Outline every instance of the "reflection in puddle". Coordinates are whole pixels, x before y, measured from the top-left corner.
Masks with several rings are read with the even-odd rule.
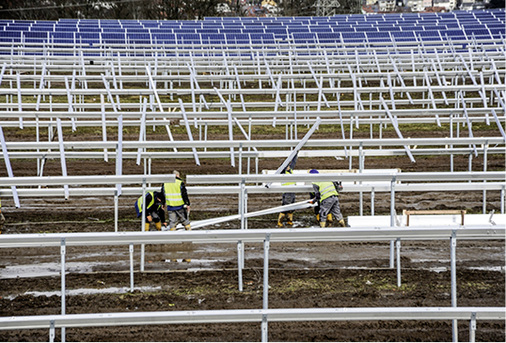
[[[71,296],[81,295],[102,294],[109,294],[126,293],[130,292],[130,287],[110,287],[108,288],[98,289],[86,288],[71,290],[66,290],[66,295]],[[61,291],[52,291],[42,292],[34,291],[24,292],[23,296],[24,295],[31,295],[35,297],[46,296],[46,297],[55,296],[61,296]],[[134,287],[134,291],[149,292],[158,291],[162,289],[162,287],[158,286],[156,287]],[[18,296],[14,296],[6,297],[7,299],[12,300]]]
[[[5,266],[5,268],[0,269],[0,278],[8,279],[20,277],[23,278],[50,276],[55,276],[60,275],[61,267],[59,263],[39,263],[37,264],[30,264],[11,266]],[[110,265],[110,263],[102,262],[66,262],[66,273],[76,272],[81,273],[89,272],[93,271],[93,267],[105,265]]]

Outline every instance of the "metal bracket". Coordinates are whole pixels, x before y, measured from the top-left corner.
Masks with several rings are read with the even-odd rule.
[[[61,255],[65,255],[66,253],[66,240],[65,238],[61,238],[61,247],[60,251]]]
[[[55,322],[54,320],[50,320],[50,325],[49,338],[49,342],[54,342],[55,336]]]

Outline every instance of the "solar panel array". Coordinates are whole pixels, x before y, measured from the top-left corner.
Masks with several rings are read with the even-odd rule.
[[[317,17],[221,18],[213,17],[198,21],[170,20],[93,20],[63,19],[56,21],[0,20],[0,43],[49,44],[63,46],[67,44],[74,46],[79,45],[98,49],[118,45],[160,45],[166,48],[171,47],[197,46],[208,47],[227,45],[296,45],[315,44],[374,45],[402,43],[453,42],[483,40],[503,40],[505,36],[505,12],[503,8],[470,12],[460,11],[445,13],[412,13],[361,15],[341,15],[330,17]]]

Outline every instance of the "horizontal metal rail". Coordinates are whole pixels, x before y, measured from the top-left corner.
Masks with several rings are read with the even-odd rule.
[[[395,185],[395,192],[420,192],[453,191],[458,192],[462,191],[503,190],[506,186],[505,182],[470,182],[436,183],[426,182],[428,183],[403,183]],[[272,186],[268,188],[261,186],[244,186],[248,194],[271,194],[290,192],[306,194],[313,191],[312,185],[297,185],[295,186]],[[189,195],[241,194],[241,186],[186,186]],[[101,196],[108,197],[114,196],[117,189],[116,187],[75,187],[69,186],[68,191],[70,196],[75,197]],[[22,198],[41,197],[58,197],[66,195],[64,188],[18,188],[17,189],[18,196]],[[368,183],[359,183],[355,184],[345,184],[345,189],[340,193],[367,192],[391,192],[390,184]],[[122,196],[139,196],[143,190],[141,187],[122,187]],[[0,189],[0,197],[4,198],[12,196],[12,190],[9,188]],[[160,189],[157,185],[148,189]]]
[[[396,138],[368,139],[309,139],[304,146],[308,148],[327,147],[341,148],[346,147],[387,147],[396,146],[401,147],[405,145],[414,146],[442,146],[451,145],[455,146],[478,145],[486,144],[491,145],[505,145],[504,137],[496,137],[472,137],[450,138],[406,138],[400,139]],[[205,140],[183,141],[147,141],[143,140],[135,141],[129,141],[123,140],[122,145],[123,150],[132,149],[136,151],[139,148],[154,149],[189,148],[244,148],[293,148],[300,142],[297,140]],[[62,143],[65,150],[80,149],[115,149],[118,141],[64,141]],[[6,146],[9,151],[15,150],[42,149],[59,149],[59,142],[42,142],[6,142]]]
[[[406,155],[405,149],[390,149],[382,147],[382,149],[362,149],[362,151],[356,150],[302,150],[298,152],[298,157],[339,157],[344,158],[349,156],[354,157],[362,156],[366,157],[389,156],[402,156]],[[471,147],[465,148],[450,148],[443,147],[434,149],[421,149],[417,148],[411,150],[412,155],[416,156],[451,155],[467,155],[476,153],[483,154],[486,150],[488,154],[496,154],[505,155],[506,151],[504,147],[475,148]],[[183,151],[148,151],[134,152],[122,151],[122,159],[137,159],[140,155],[140,158],[153,159],[169,159],[176,158],[180,159],[189,158],[194,158],[193,152]],[[61,159],[61,154],[56,151],[19,151],[13,150],[9,152],[9,158],[32,159],[40,158],[51,159]],[[242,158],[277,158],[288,157],[291,151],[289,150],[259,150],[255,151],[242,151]],[[65,159],[104,159],[104,152],[79,151],[65,151]],[[225,150],[221,151],[198,151],[199,158],[230,158],[230,150]],[[113,160],[116,158],[115,153],[110,151],[107,155],[109,159]]]
[[[187,175],[187,182],[190,184],[216,184],[239,183],[243,181],[247,183],[256,182],[291,182],[336,181],[336,180],[357,182],[364,181],[390,181],[393,179],[404,182],[413,181],[465,181],[506,180],[506,174],[502,171],[500,172],[426,172],[394,173],[336,173],[314,174],[293,174],[289,175],[259,174],[252,174],[242,175],[236,174],[230,175]]]
[[[182,324],[215,323],[234,323],[261,322],[266,315],[269,322],[316,321],[357,321],[380,320],[470,320],[474,314],[476,320],[505,320],[505,309],[501,307],[375,307],[357,307],[355,308],[306,308],[284,309],[252,309],[230,310],[182,311],[132,312],[54,315],[7,317],[0,317],[0,330],[39,329],[48,329],[52,326],[56,328],[119,326],[138,325]]]
[[[171,182],[175,182],[175,174],[156,174],[154,175],[133,175],[111,176],[107,175],[101,176],[94,175],[86,176],[70,176],[24,177],[0,177],[0,186],[9,186],[13,185],[20,186],[37,186],[60,185],[78,184],[89,185],[118,184],[127,184],[150,183],[159,182],[157,183]]]
[[[374,241],[409,240],[443,240],[451,238],[477,240],[484,239],[505,240],[506,228],[490,225],[459,226],[442,228],[412,227],[408,229],[404,228],[381,227],[367,228],[306,228],[288,229],[220,230],[207,230],[148,232],[79,233],[21,234],[0,235],[0,248],[51,247],[60,246],[63,239],[67,246],[87,246],[143,244],[162,244],[188,242],[199,244],[206,243],[236,243],[240,241],[250,243],[262,243],[265,239],[266,235],[270,235],[270,242],[316,242],[359,241],[370,242]]]
[[[187,175],[187,184],[228,184],[233,183],[237,184],[243,181],[250,183],[259,182],[296,182],[331,181],[336,180],[357,182],[376,181],[390,181],[394,178],[398,181],[456,181],[484,181],[505,180],[505,172],[413,172],[411,173],[335,173],[313,174],[245,174],[203,175]],[[175,174],[155,174],[153,175],[133,175],[111,176],[72,176],[24,177],[0,177],[0,186],[38,186],[79,184],[90,185],[116,184],[121,183],[129,184],[142,183],[155,183],[174,182]]]

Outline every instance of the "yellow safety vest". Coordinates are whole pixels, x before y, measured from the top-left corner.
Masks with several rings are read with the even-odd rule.
[[[333,195],[338,196],[338,193],[334,185],[331,181],[324,181],[322,182],[313,182],[318,186],[319,186],[320,197],[320,201],[322,201],[328,198]]]
[[[182,181],[178,179],[173,183],[164,183],[164,188],[166,203],[166,205],[173,207],[176,207],[184,205],[184,201],[181,192],[181,187]]]
[[[297,183],[295,182],[285,182],[287,183],[282,183],[282,187],[283,186],[295,185]],[[293,174],[293,170],[291,169],[287,171],[286,170],[285,174]]]
[[[143,196],[140,196],[137,201],[137,205],[140,213],[143,209]],[[146,196],[147,194],[151,194],[152,199],[150,203],[146,206],[146,209],[150,208],[154,203],[155,201],[154,192],[152,191],[148,192],[146,192]]]

